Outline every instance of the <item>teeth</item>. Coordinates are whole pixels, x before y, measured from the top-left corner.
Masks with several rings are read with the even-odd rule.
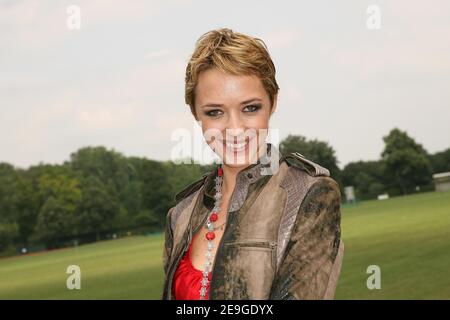
[[[229,143],[227,141],[226,145],[228,148],[233,149],[241,149],[245,147],[246,143],[244,142],[239,144]]]

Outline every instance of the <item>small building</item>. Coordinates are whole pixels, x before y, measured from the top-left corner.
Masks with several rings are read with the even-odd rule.
[[[356,202],[354,188],[353,186],[348,186],[344,187],[344,190],[347,203],[354,203]]]
[[[386,194],[381,194],[377,196],[377,199],[380,200],[385,200],[389,199],[389,194],[385,193]]]
[[[435,190],[438,191],[450,191],[450,172],[445,172],[441,173],[437,173],[432,175],[435,185]]]

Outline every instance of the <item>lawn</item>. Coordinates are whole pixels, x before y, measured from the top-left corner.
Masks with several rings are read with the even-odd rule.
[[[336,299],[450,299],[450,278],[448,274],[450,267],[450,192],[430,192],[421,194],[393,198],[380,201],[376,200],[363,202],[353,206],[344,206],[342,218],[342,232],[345,245],[345,253],[342,271],[336,294]],[[366,272],[368,265],[378,265],[381,270],[381,289],[368,290],[366,281],[369,276]]]
[[[450,264],[450,192],[432,192],[378,201],[366,201],[342,208],[342,233],[345,244],[345,254],[342,271],[336,294],[336,299],[450,299],[450,279],[448,275]],[[160,234],[149,236],[136,236],[31,255],[0,259],[0,299],[159,299],[161,295],[163,276],[161,256],[164,237]],[[69,265],[78,265],[81,269],[81,290],[67,290],[66,285],[66,270]],[[378,265],[381,270],[381,289],[368,290],[365,282],[369,276],[366,272],[368,265]]]
[[[159,299],[163,282],[163,274],[161,258],[163,239],[162,234],[153,236],[135,236],[80,246],[75,248],[65,249],[19,257],[5,258],[0,260],[0,299]],[[69,276],[66,272],[68,265],[79,265],[81,272],[81,290],[69,290],[66,286],[66,281]]]

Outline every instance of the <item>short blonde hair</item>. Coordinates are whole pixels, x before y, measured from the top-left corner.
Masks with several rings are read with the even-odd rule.
[[[195,108],[195,90],[198,80],[199,74],[203,71],[214,68],[229,74],[236,75],[255,75],[261,80],[264,87],[269,96],[272,109],[274,102],[274,97],[278,93],[279,88],[275,78],[276,70],[265,43],[260,39],[236,32],[226,28],[219,29],[210,31],[204,34],[197,40],[195,48],[186,68],[185,85],[185,102],[190,106],[192,114],[196,117]]]

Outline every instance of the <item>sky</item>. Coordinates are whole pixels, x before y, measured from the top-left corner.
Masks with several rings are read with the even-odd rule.
[[[280,139],[292,134],[328,142],[334,149],[341,168],[351,161],[379,159],[384,146],[383,138],[394,127],[404,130],[432,154],[450,148],[450,1],[443,1],[289,1],[139,1],[74,0],[68,1],[0,0],[0,160],[23,168],[40,163],[64,163],[78,148],[101,145],[128,155],[160,160],[170,160],[176,143],[171,135],[179,129],[195,134],[196,124],[184,99],[185,68],[197,40],[204,32],[224,27],[262,39],[267,45],[275,65],[280,88],[277,112],[272,116],[270,127],[278,130]],[[72,5],[79,9],[79,20],[73,20],[74,13]],[[73,21],[79,21],[80,28],[73,28]]]

